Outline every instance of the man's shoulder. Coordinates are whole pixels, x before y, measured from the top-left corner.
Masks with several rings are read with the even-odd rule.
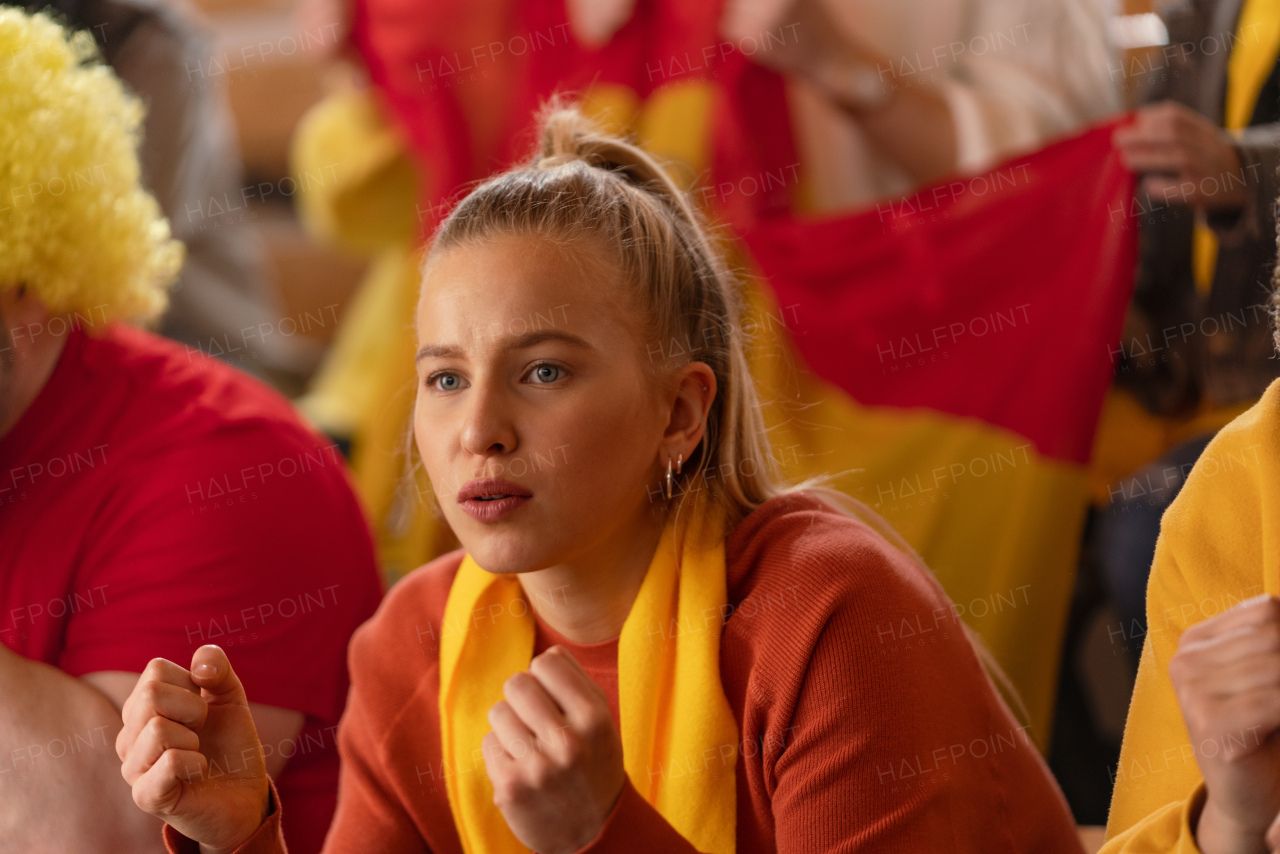
[[[138,329],[116,324],[104,334],[86,338],[82,360],[87,368],[110,385],[100,400],[98,416],[114,447],[135,452],[142,462],[172,453],[188,452],[202,441],[215,443],[224,438],[229,455],[254,457],[253,463],[269,461],[272,453],[314,456],[328,446],[281,394],[248,374],[192,348]],[[305,456],[295,461],[306,466]]]
[[[273,418],[293,423],[301,423],[287,399],[263,382],[236,368],[199,350],[146,331],[120,324],[113,324],[102,335],[85,337],[85,360],[107,364],[114,370],[127,372],[123,379],[135,393],[145,392],[161,405],[167,403],[193,416],[198,415],[216,420],[230,420],[252,416]]]
[[[308,426],[284,397],[245,373],[164,338],[115,324],[103,333],[84,339],[74,352],[71,382],[59,380],[57,414],[49,419],[49,428],[66,430],[61,444],[100,448],[97,467],[62,484],[52,501],[88,509],[96,530],[104,536],[155,526],[160,519],[173,523],[170,531],[155,529],[157,541],[204,536],[225,542],[219,553],[260,549],[266,541],[294,542],[318,551],[341,543],[345,552],[372,553],[367,529],[339,448]]]
[[[1254,509],[1274,487],[1280,468],[1280,380],[1275,380],[1255,405],[1222,428],[1209,442],[1185,477],[1185,484],[1166,513],[1166,518],[1174,520],[1186,514],[1210,508],[1220,512],[1233,505],[1238,509]]]
[[[1280,494],[1280,384],[1277,379],[1254,406],[1217,432],[1196,460],[1179,491],[1162,516],[1147,589],[1148,639],[1154,642],[1156,656],[1171,656],[1178,636],[1185,627],[1215,615],[1244,600],[1265,592],[1280,560],[1280,534],[1275,521],[1275,507]],[[1164,477],[1172,479],[1181,473],[1169,468]]]

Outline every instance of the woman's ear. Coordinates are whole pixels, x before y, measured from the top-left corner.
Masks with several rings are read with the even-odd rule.
[[[682,455],[687,461],[704,437],[707,419],[718,388],[716,377],[713,370],[703,362],[695,361],[680,367],[674,375],[675,394],[667,427],[663,437],[663,448],[672,456]]]

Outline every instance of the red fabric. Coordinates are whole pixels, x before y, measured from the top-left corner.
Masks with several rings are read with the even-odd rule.
[[[1114,121],[1003,164],[983,175],[945,181],[908,197],[884,200],[872,209],[825,219],[764,218],[745,231],[750,251],[772,287],[804,360],[818,375],[843,389],[861,404],[929,408],[961,416],[970,416],[1030,438],[1043,455],[1068,462],[1087,463],[1102,402],[1113,373],[1112,353],[1121,331],[1136,266],[1136,227],[1126,214],[1135,183],[1110,144]]]
[[[996,693],[938,583],[865,526],[804,494],[773,498],[738,525],[726,542],[730,614],[722,631],[721,678],[742,739],[736,762],[739,854],[787,852],[860,854],[945,851],[960,854],[1080,854],[1073,821],[1042,758]],[[438,715],[438,645],[445,602],[462,553],[455,550],[411,574],[390,590],[377,615],[356,633],[351,646],[353,693],[338,736],[344,760],[339,805],[325,854],[395,851],[399,854],[462,854],[446,794],[445,775],[483,773],[483,767],[443,768]],[[587,854],[691,852],[662,817],[628,786]],[[279,854],[272,817],[237,854]],[[661,769],[672,785],[679,785],[680,769]],[[606,642],[583,654],[593,660],[609,647]],[[185,850],[171,837],[171,852]]]
[[[371,538],[335,447],[305,427],[286,400],[242,372],[158,337],[122,325],[110,325],[99,338],[72,331],[50,380],[0,445],[0,640],[21,655],[58,667],[74,677],[105,669],[139,673],[153,656],[188,665],[194,648],[209,641],[225,647],[254,702],[302,711],[308,718],[296,743],[271,746],[291,756],[279,788],[293,818],[285,829],[297,852],[318,852],[334,806],[338,764],[335,735],[349,685],[345,653],[350,633],[375,610],[380,594]]]
[[[717,35],[722,1],[689,3],[685,0],[637,0],[633,16],[604,48],[591,50],[578,43],[570,28],[563,0],[354,0],[352,37],[374,82],[423,165],[422,224],[428,230],[440,219],[451,199],[470,182],[484,178],[526,157],[533,148],[533,114],[553,92],[581,93],[593,82],[627,85],[644,99],[660,86],[692,77],[709,78],[742,61],[744,55]]]
[[[615,726],[621,729],[617,670],[618,638],[590,644],[576,643],[557,632],[534,613],[536,625],[534,651],[535,656],[558,644],[568,650],[593,680],[605,690]]]

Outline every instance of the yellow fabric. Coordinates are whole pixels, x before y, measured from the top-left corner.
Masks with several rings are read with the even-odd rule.
[[[633,127],[641,107],[639,96],[629,87],[618,84],[604,84],[598,83],[591,86],[583,95],[581,103],[582,111],[593,118],[604,130],[614,134],[623,135]]]
[[[635,602],[621,630],[618,653],[619,709],[626,774],[639,793],[698,851],[729,854],[735,851],[737,726],[719,680],[719,615],[727,602],[723,515],[706,502],[692,501],[678,513],[670,515]],[[495,854],[528,851],[511,832],[494,803],[492,785],[479,768],[483,762],[480,742],[491,728],[486,717],[490,707],[503,698],[503,683],[514,673],[528,669],[534,645],[535,622],[517,576],[487,573],[468,554],[462,562],[447,599],[440,643],[440,708],[443,761],[456,772],[446,777],[449,801],[466,854]],[[720,757],[724,764],[701,761],[707,754]],[[477,773],[458,773],[460,769],[475,767]]]
[[[296,203],[299,217],[313,234],[357,252],[374,253],[412,243],[420,226],[415,206],[419,184],[416,168],[407,153],[404,141],[388,122],[371,91],[356,89],[332,94],[312,107],[301,119],[291,143],[290,168],[298,188]]]
[[[363,381],[370,389],[371,407],[365,411],[353,436],[351,460],[354,479],[375,524],[375,538],[384,584],[389,587],[416,567],[458,546],[452,531],[431,509],[432,490],[417,460],[410,433],[412,412],[416,394],[414,356],[417,346],[414,320],[418,289],[417,264],[413,253],[404,252],[395,299],[383,304],[388,313],[379,324],[369,323],[368,335],[386,340],[384,364],[370,368]]]
[[[707,160],[710,150],[710,123],[705,121],[689,121],[690,116],[704,117],[712,114],[713,88],[704,81],[690,80],[664,86],[655,92],[648,100],[639,116],[639,140],[646,149],[675,169],[677,178],[686,189],[693,187],[709,165]]]
[[[1099,507],[1105,507],[1110,501],[1115,484],[1161,456],[1168,450],[1168,420],[1149,413],[1135,397],[1126,390],[1113,386],[1105,399],[1093,445],[1089,469],[1090,493],[1093,503]]]
[[[1159,458],[1176,445],[1206,433],[1216,432],[1253,405],[1254,400],[1217,408],[1205,400],[1198,412],[1185,418],[1173,419],[1151,414],[1126,390],[1114,386],[1109,392],[1102,412],[1090,462],[1089,477],[1091,498],[1095,506],[1104,509],[1121,490],[1121,481]]]
[[[372,256],[367,274],[342,316],[341,326],[307,393],[296,402],[302,412],[324,431],[352,438],[351,466],[357,489],[373,523],[384,585],[389,587],[413,568],[456,546],[456,539],[429,511],[430,488],[423,476],[406,477],[409,415],[414,393],[413,353],[418,257],[414,245],[421,215],[416,205],[419,177],[402,141],[368,89],[334,93],[311,109],[300,123],[291,147],[291,171],[297,176],[314,176],[317,180],[298,179],[297,205],[302,222],[314,236]]]
[[[390,318],[404,318],[403,294],[416,292],[417,276],[416,257],[407,243],[381,252],[373,258],[362,282],[344,311],[342,321],[306,394],[296,403],[313,423],[334,436],[350,436],[362,430],[370,414],[377,411],[385,399],[379,396],[386,366],[403,354],[404,331],[387,328]]]
[[[1280,6],[1272,0],[1245,0],[1238,22],[1235,42],[1228,63],[1228,77],[1225,108],[1225,125],[1228,130],[1236,131],[1247,127],[1262,88],[1274,68],[1280,46]]]
[[[1109,818],[1106,854],[1168,850],[1158,845],[1188,832],[1178,828],[1203,782],[1167,669],[1183,630],[1255,595],[1280,592],[1280,417],[1280,381],[1274,381],[1259,402],[1217,434],[1191,472],[1182,491],[1164,514],[1147,593],[1147,631],[1144,637],[1139,626],[1121,626],[1111,634],[1116,646],[1143,644],[1137,680],[1126,725]]]
[[[1099,854],[1202,854],[1195,840],[1193,825],[1198,819],[1200,809],[1203,805],[1205,792],[1202,782],[1187,799],[1162,807],[1122,834],[1110,839],[1098,850]]]
[[[788,480],[828,473],[839,474],[830,485],[858,498],[884,517],[923,558],[954,602],[959,614],[978,634],[1019,693],[1010,705],[1024,708],[1030,736],[1043,752],[1049,743],[1062,638],[1075,575],[1078,545],[1087,506],[1087,481],[1084,469],[1042,457],[1027,438],[980,421],[927,410],[863,405],[803,367],[785,331],[785,310],[759,281],[750,280],[744,328],[754,329],[746,353],[761,398],[773,455]],[[993,532],[1000,532],[998,551],[992,548]],[[740,268],[746,261],[738,256],[730,261]]]
[[[297,207],[302,222],[313,235],[360,254],[372,254],[372,262],[350,305],[345,308],[341,325],[306,395],[297,401],[299,408],[320,428],[338,437],[353,435],[378,405],[379,384],[375,379],[398,353],[396,330],[389,328],[393,318],[400,317],[403,288],[415,288],[416,275],[412,244],[417,228],[414,212],[417,183],[416,171],[398,135],[390,128],[372,94],[365,89],[336,93],[311,108],[301,121],[291,145],[290,166],[298,188]]]
[[[1211,291],[1213,275],[1216,268],[1218,245],[1217,237],[1205,221],[1203,214],[1197,211],[1194,224],[1192,247],[1192,267],[1196,291],[1202,295],[1206,295]]]
[[[1280,48],[1280,5],[1273,0],[1245,0],[1238,22],[1235,41],[1228,61],[1224,119],[1227,131],[1239,132],[1248,126],[1261,90],[1275,65]],[[1211,287],[1218,249],[1216,235],[1198,215],[1193,240],[1193,271],[1197,288],[1202,293],[1208,293]]]

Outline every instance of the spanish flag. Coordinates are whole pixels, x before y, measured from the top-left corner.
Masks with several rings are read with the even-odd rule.
[[[760,219],[741,231],[761,281],[755,299],[755,368],[767,395],[774,446],[793,470],[840,472],[837,485],[883,514],[920,553],[954,601],[954,609],[983,639],[1018,691],[1038,745],[1047,748],[1060,654],[1089,492],[1087,467],[1101,406],[1112,376],[1109,352],[1119,338],[1136,265],[1135,224],[1125,216],[1134,182],[1111,149],[1109,123],[978,175],[955,178],[849,215],[808,220],[786,215]],[[877,642],[887,654],[929,654],[932,620],[880,627]]]
[[[735,233],[728,248],[749,275],[744,335],[771,431],[774,455],[789,478],[838,472],[836,485],[883,513],[931,566],[955,602],[953,610],[980,634],[1022,698],[1034,740],[1047,747],[1058,662],[1087,498],[1085,466],[1110,369],[1108,343],[1118,339],[1135,260],[1135,233],[1126,212],[1133,182],[1111,152],[1108,127],[1099,127],[981,175],[956,178],[853,214],[816,219],[795,213],[807,170],[794,156],[781,78],[750,61],[749,54],[788,34],[763,32],[753,44],[726,42],[718,33],[720,3],[638,0],[630,18],[601,49],[578,44],[561,0],[356,0],[352,32],[382,103],[422,176],[414,212],[388,197],[387,218],[413,217],[427,233],[469,184],[526,157],[533,142],[532,114],[554,91],[580,93],[584,108],[612,130],[632,132],[675,171]],[[394,330],[394,344],[379,342],[378,402],[357,421],[352,465],[377,531],[388,583],[455,544],[419,498],[429,487],[419,471],[405,491],[406,431],[413,396],[412,253],[401,248],[402,276],[383,275],[386,297],[364,302],[373,316],[351,322],[369,338]],[[934,628],[950,615],[921,614],[919,619],[880,627],[870,642],[888,656],[928,655]],[[358,225],[367,230],[373,200],[361,197]]]

